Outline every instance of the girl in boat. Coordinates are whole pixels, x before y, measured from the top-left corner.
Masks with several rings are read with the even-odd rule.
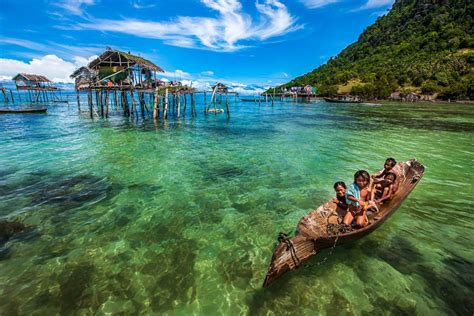
[[[370,176],[368,172],[364,170],[360,170],[355,173],[354,177],[354,181],[349,187],[345,195],[345,199],[348,206],[348,210],[344,217],[343,223],[348,226],[350,226],[355,218],[357,227],[363,227],[368,224],[368,220],[366,212],[369,207],[368,201],[371,196],[369,187],[370,181]]]

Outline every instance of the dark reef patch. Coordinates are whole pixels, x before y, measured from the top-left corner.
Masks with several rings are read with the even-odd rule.
[[[426,284],[426,292],[442,300],[448,309],[459,315],[469,315],[474,309],[474,302],[472,298],[474,294],[474,279],[471,272],[474,271],[474,263],[458,256],[452,255],[442,260],[445,267],[441,273],[437,271],[426,261],[421,253],[409,241],[397,236],[391,239],[391,247],[378,247],[378,242],[371,239],[361,245],[360,249],[365,252],[368,256],[375,256],[386,262],[401,273],[408,275],[415,275],[421,277]],[[379,301],[373,303],[385,306],[392,304],[394,309],[396,307],[394,302],[387,303]],[[409,308],[403,312],[413,314]],[[392,311],[395,313],[402,312],[398,309]],[[360,275],[364,275],[363,271]]]
[[[121,186],[110,182],[106,178],[102,178],[91,175],[83,175],[71,176],[64,174],[54,175],[46,171],[40,171],[31,173],[0,186],[0,196],[6,199],[21,197],[22,199],[18,205],[14,204],[7,207],[6,214],[21,207],[33,207],[45,205],[55,210],[56,213],[60,213],[83,206],[84,205],[108,200],[112,198],[121,190]],[[25,200],[29,201],[25,205]]]
[[[10,239],[14,236],[24,231],[26,228],[24,224],[20,222],[15,221],[11,221],[1,220],[0,223],[0,246],[7,242]]]
[[[212,167],[214,166],[207,166],[209,167],[203,169],[204,176],[204,180],[207,181],[226,180],[241,176],[244,174],[244,170],[241,168],[234,165],[224,165],[220,166]]]
[[[78,309],[88,307],[92,305],[92,294],[86,290],[91,286],[92,275],[93,275],[95,268],[91,263],[82,263],[77,265],[67,265],[64,270],[64,271],[60,277],[60,294],[58,299],[60,310],[63,315],[71,313]]]

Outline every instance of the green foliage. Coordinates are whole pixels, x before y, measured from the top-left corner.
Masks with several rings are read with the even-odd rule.
[[[432,94],[438,91],[440,91],[440,87],[433,81],[427,81],[423,83],[421,87],[421,90],[423,94]]]
[[[446,100],[465,99],[467,98],[474,99],[474,85],[472,79],[474,78],[470,78],[454,83],[443,89],[439,95],[439,98]]]
[[[474,2],[466,0],[447,0],[442,2],[430,0],[397,0],[388,14],[380,18],[363,32],[356,43],[350,45],[335,58],[331,58],[328,62],[309,73],[294,79],[282,87],[312,85],[316,85],[322,94],[329,95],[338,86],[346,84],[349,80],[357,79],[363,84],[353,87],[351,93],[366,98],[385,98],[396,90],[401,90],[405,87],[414,86],[426,93],[439,93],[443,96],[453,99],[470,97],[466,78],[472,75],[474,66],[474,25],[472,17],[474,16]]]
[[[318,92],[319,95],[325,97],[332,97],[337,95],[338,93],[337,94],[338,89],[337,86],[333,85],[324,85],[319,87]]]

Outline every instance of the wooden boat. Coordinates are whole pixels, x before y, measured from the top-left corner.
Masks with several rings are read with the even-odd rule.
[[[327,98],[325,96],[324,100],[327,102],[334,103],[362,103],[362,101],[361,100],[349,99],[345,99]]]
[[[265,102],[265,99],[258,99],[244,98],[239,99],[243,102]]]
[[[224,110],[222,109],[209,109],[208,112],[211,113],[217,113],[215,114],[220,113],[224,113]]]
[[[18,109],[4,108],[5,109],[0,108],[0,114],[30,114],[45,113],[47,112],[47,108],[22,108]]]
[[[263,286],[266,287],[277,278],[287,271],[297,268],[313,256],[319,253],[322,249],[334,247],[341,244],[356,240],[372,232],[376,229],[390,216],[394,213],[415,187],[420,180],[424,173],[424,166],[417,162],[415,158],[403,163],[399,163],[394,167],[394,171],[399,175],[399,184],[398,189],[391,200],[379,206],[379,211],[368,215],[369,223],[366,227],[350,230],[345,232],[335,228],[340,227],[339,223],[346,210],[338,209],[335,203],[331,202],[326,203],[302,218],[298,224],[296,237],[289,239],[280,234],[279,242],[273,254],[270,265]]]

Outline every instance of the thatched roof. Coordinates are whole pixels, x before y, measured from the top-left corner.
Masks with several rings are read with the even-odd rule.
[[[222,83],[218,83],[212,87],[214,89],[216,87],[219,89],[228,89],[228,87]]]
[[[90,76],[96,73],[96,72],[84,66],[82,67],[81,67],[75,71],[74,72],[74,73],[69,76],[73,79],[79,76]]]
[[[12,80],[16,81],[17,80],[21,77],[25,79],[26,81],[35,82],[52,82],[46,77],[41,75],[29,74],[23,73],[20,73],[15,76]]]
[[[154,71],[163,72],[165,71],[158,66],[146,59],[141,57],[120,51],[108,48],[105,52],[93,61],[89,63],[88,68],[95,69],[93,68],[100,67],[102,63],[104,66],[108,66],[112,63],[119,66],[125,66],[129,65],[132,66],[137,65],[142,68]]]

